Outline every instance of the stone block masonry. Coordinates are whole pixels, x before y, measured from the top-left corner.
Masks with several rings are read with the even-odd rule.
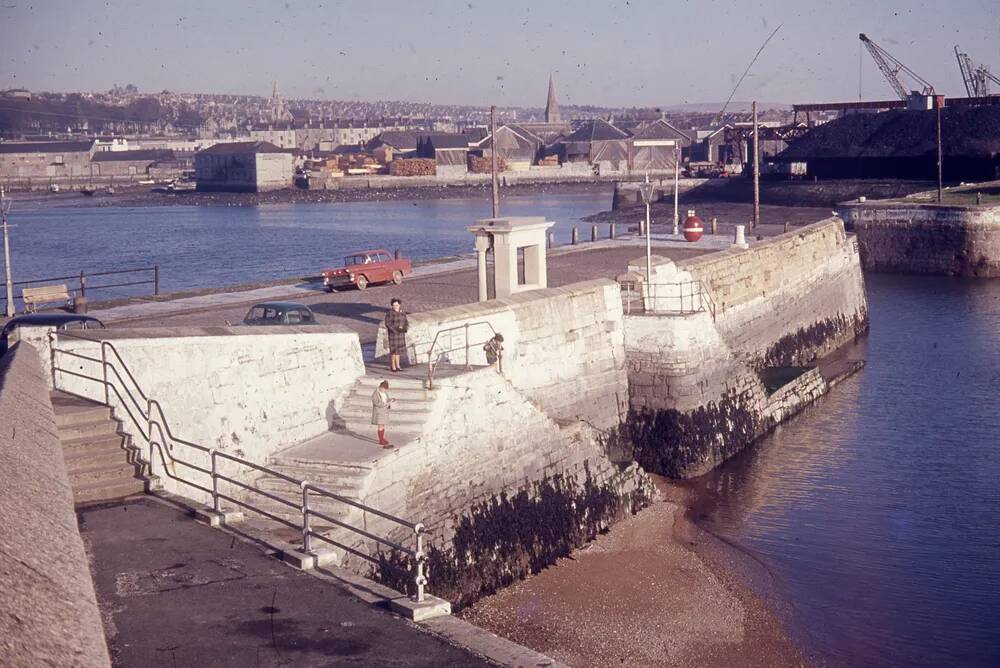
[[[157,328],[126,330],[96,330],[87,333],[90,341],[61,337],[57,347],[100,358],[100,342],[112,342],[147,397],[160,401],[170,431],[178,438],[264,464],[275,451],[328,431],[344,397],[364,373],[358,334],[342,328],[312,327]],[[99,383],[57,371],[55,378],[58,388],[103,402],[105,392]],[[135,406],[111,393],[112,405],[134,443],[149,452],[141,433],[128,417],[129,408],[139,418]],[[101,378],[100,364],[57,353],[56,364],[79,374]],[[152,471],[161,476],[166,490],[204,502],[209,497],[164,475],[157,459]],[[208,456],[186,447],[176,445],[174,455],[201,466],[208,466]],[[257,475],[251,469],[226,466],[222,471],[246,483]],[[202,486],[209,482],[208,476],[188,470],[180,471]],[[134,385],[124,379],[117,384],[136,392]]]
[[[805,366],[867,331],[868,310],[857,246],[838,219],[832,218],[753,245],[749,250],[733,249],[694,258],[675,265],[667,260],[653,266],[653,283],[682,279],[698,281],[708,290],[715,308],[688,315],[631,315],[625,317],[625,343],[628,366],[630,411],[622,431],[634,445],[637,460],[648,469],[676,477],[690,477],[702,474],[733,455],[827,390],[813,369],[770,396],[757,372],[770,367]]]
[[[43,666],[110,666],[110,662],[92,580],[73,505],[73,496],[64,461],[46,380],[37,350],[22,340],[0,359],[0,518],[0,599],[4,603],[0,612],[0,665],[12,668]]]
[[[561,287],[519,293],[509,297],[411,315],[407,340],[411,363],[426,363],[430,358],[462,364],[466,362],[466,323],[469,327],[469,362],[473,365],[486,365],[483,343],[496,331],[504,335],[504,374],[517,389],[555,420],[585,420],[603,429],[615,425],[626,408],[627,381],[625,368],[623,318],[619,285],[612,280],[601,279]],[[387,355],[386,329],[379,329],[376,356]]]
[[[857,234],[862,265],[865,270],[890,273],[907,273],[978,277],[1000,277],[1000,206],[970,206],[923,204],[900,202],[843,203],[839,208],[845,222]]]

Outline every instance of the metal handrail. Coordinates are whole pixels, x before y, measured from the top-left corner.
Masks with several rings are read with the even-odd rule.
[[[131,269],[96,272],[89,272],[81,271],[77,274],[62,276],[57,276],[12,282],[12,286],[21,287],[41,284],[52,283],[56,281],[77,281],[79,286],[73,289],[82,297],[86,297],[87,290],[97,290],[140,285],[153,285],[153,296],[160,294],[160,277],[159,264],[154,266]],[[88,282],[88,278],[140,273],[152,272],[152,278],[146,280],[132,281],[94,285]],[[21,299],[23,304],[23,294],[20,298],[15,295],[14,300]],[[1,300],[6,301],[6,296],[0,296]]]
[[[626,315],[631,315],[632,304],[637,301],[641,306],[643,312],[650,312],[658,314],[675,314],[684,315],[707,311],[711,314],[714,322],[716,318],[716,304],[710,292],[704,285],[702,281],[695,280],[669,283],[661,283],[625,282],[621,283],[624,310]],[[678,300],[678,306],[674,309],[660,309],[656,303],[660,300]],[[659,287],[676,288],[676,294],[657,294]],[[685,308],[685,299],[690,299],[690,308]],[[651,302],[651,308],[646,307],[647,301]],[[686,295],[684,289],[688,288]]]
[[[148,460],[150,474],[157,455],[164,472],[169,478],[211,496],[213,510],[221,514],[224,500],[302,532],[304,552],[312,554],[312,540],[317,539],[344,549],[382,567],[387,567],[413,577],[416,602],[424,602],[427,579],[425,572],[426,558],[423,543],[426,530],[423,524],[411,522],[335,493],[322,487],[237,456],[175,437],[171,431],[160,403],[146,395],[116,348],[109,342],[65,332],[50,332],[53,384],[57,385],[57,374],[61,373],[96,382],[104,386],[105,404],[111,406],[110,396],[112,391],[149,448]],[[395,523],[414,532],[415,549],[408,548],[399,543],[336,519],[309,507],[309,493],[332,499]],[[334,540],[312,529],[310,521],[314,516],[407,555],[413,560],[412,571],[406,571]],[[218,458],[224,459],[285,481],[300,488],[302,495],[301,505],[221,473],[218,467]],[[299,512],[301,519],[299,523],[277,516],[244,500],[223,493],[218,489],[221,481],[275,501]],[[56,358],[57,353],[102,364],[101,378],[59,367]],[[56,344],[60,335],[99,344],[102,352],[101,359],[74,351],[58,348]],[[177,443],[210,455],[210,468],[187,461],[171,453]],[[212,478],[210,489],[178,474],[177,464]],[[145,412],[125,381],[116,364],[108,359],[109,349],[146,404]],[[131,401],[143,419],[137,419],[129,405]],[[117,384],[108,375],[109,368],[114,372]],[[126,400],[119,388],[119,384],[130,402]],[[159,419],[154,418],[154,405]],[[154,429],[159,435],[159,439],[154,437]]]
[[[469,322],[446,328],[437,331],[427,352],[428,362],[427,389],[433,389],[433,381],[434,371],[438,363],[433,359],[438,340],[442,334],[454,331],[464,331],[465,344],[454,348],[437,350],[439,357],[448,353],[465,350],[465,365],[467,369],[471,368],[470,359],[470,352],[472,345],[469,339],[469,328],[486,324],[495,337],[497,332],[491,323],[487,321],[477,321]],[[502,354],[498,362],[498,371],[502,373]],[[487,339],[474,345],[484,345],[491,339]]]

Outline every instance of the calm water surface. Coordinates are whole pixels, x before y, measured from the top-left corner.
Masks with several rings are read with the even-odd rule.
[[[697,483],[702,502],[700,524],[743,548],[767,565],[780,597],[789,602],[790,625],[799,642],[826,666],[1000,666],[1000,306],[1000,281],[867,275],[872,331],[861,349],[868,366],[758,446]]]
[[[372,246],[403,250],[410,259],[419,260],[472,252],[472,237],[464,227],[491,214],[489,202],[484,198],[378,202],[277,204],[251,207],[202,206],[120,207],[67,206],[68,199],[16,202],[11,219],[15,281],[113,269],[160,265],[163,291],[234,284],[316,273],[351,251]],[[611,208],[611,192],[504,197],[502,204],[503,215],[539,215],[557,223],[553,229],[559,243],[569,241],[572,225],[582,217]]]

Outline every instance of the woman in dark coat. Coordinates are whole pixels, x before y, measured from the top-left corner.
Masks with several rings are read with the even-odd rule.
[[[406,341],[405,334],[408,328],[408,322],[407,317],[401,309],[401,301],[397,298],[393,298],[390,303],[391,308],[385,319],[385,323],[388,333],[388,344],[390,355],[390,370],[394,372],[400,371],[400,357],[406,347]]]

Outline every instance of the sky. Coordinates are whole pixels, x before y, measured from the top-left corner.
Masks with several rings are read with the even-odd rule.
[[[891,99],[895,96],[867,53],[861,53],[858,32],[863,32],[947,95],[965,95],[953,48],[957,44],[975,60],[1000,73],[1000,0],[921,1],[839,0],[691,1],[662,0],[410,1],[237,2],[229,0],[133,2],[77,0],[44,1],[0,0],[0,86],[56,91],[102,91],[132,83],[148,93],[162,90],[269,95],[275,80],[284,97],[350,100],[409,100],[446,104],[544,106],[548,75],[554,75],[561,103],[612,106],[657,106],[724,101],[761,44],[781,25],[734,97],[781,103],[857,100],[860,86],[863,99]]]

